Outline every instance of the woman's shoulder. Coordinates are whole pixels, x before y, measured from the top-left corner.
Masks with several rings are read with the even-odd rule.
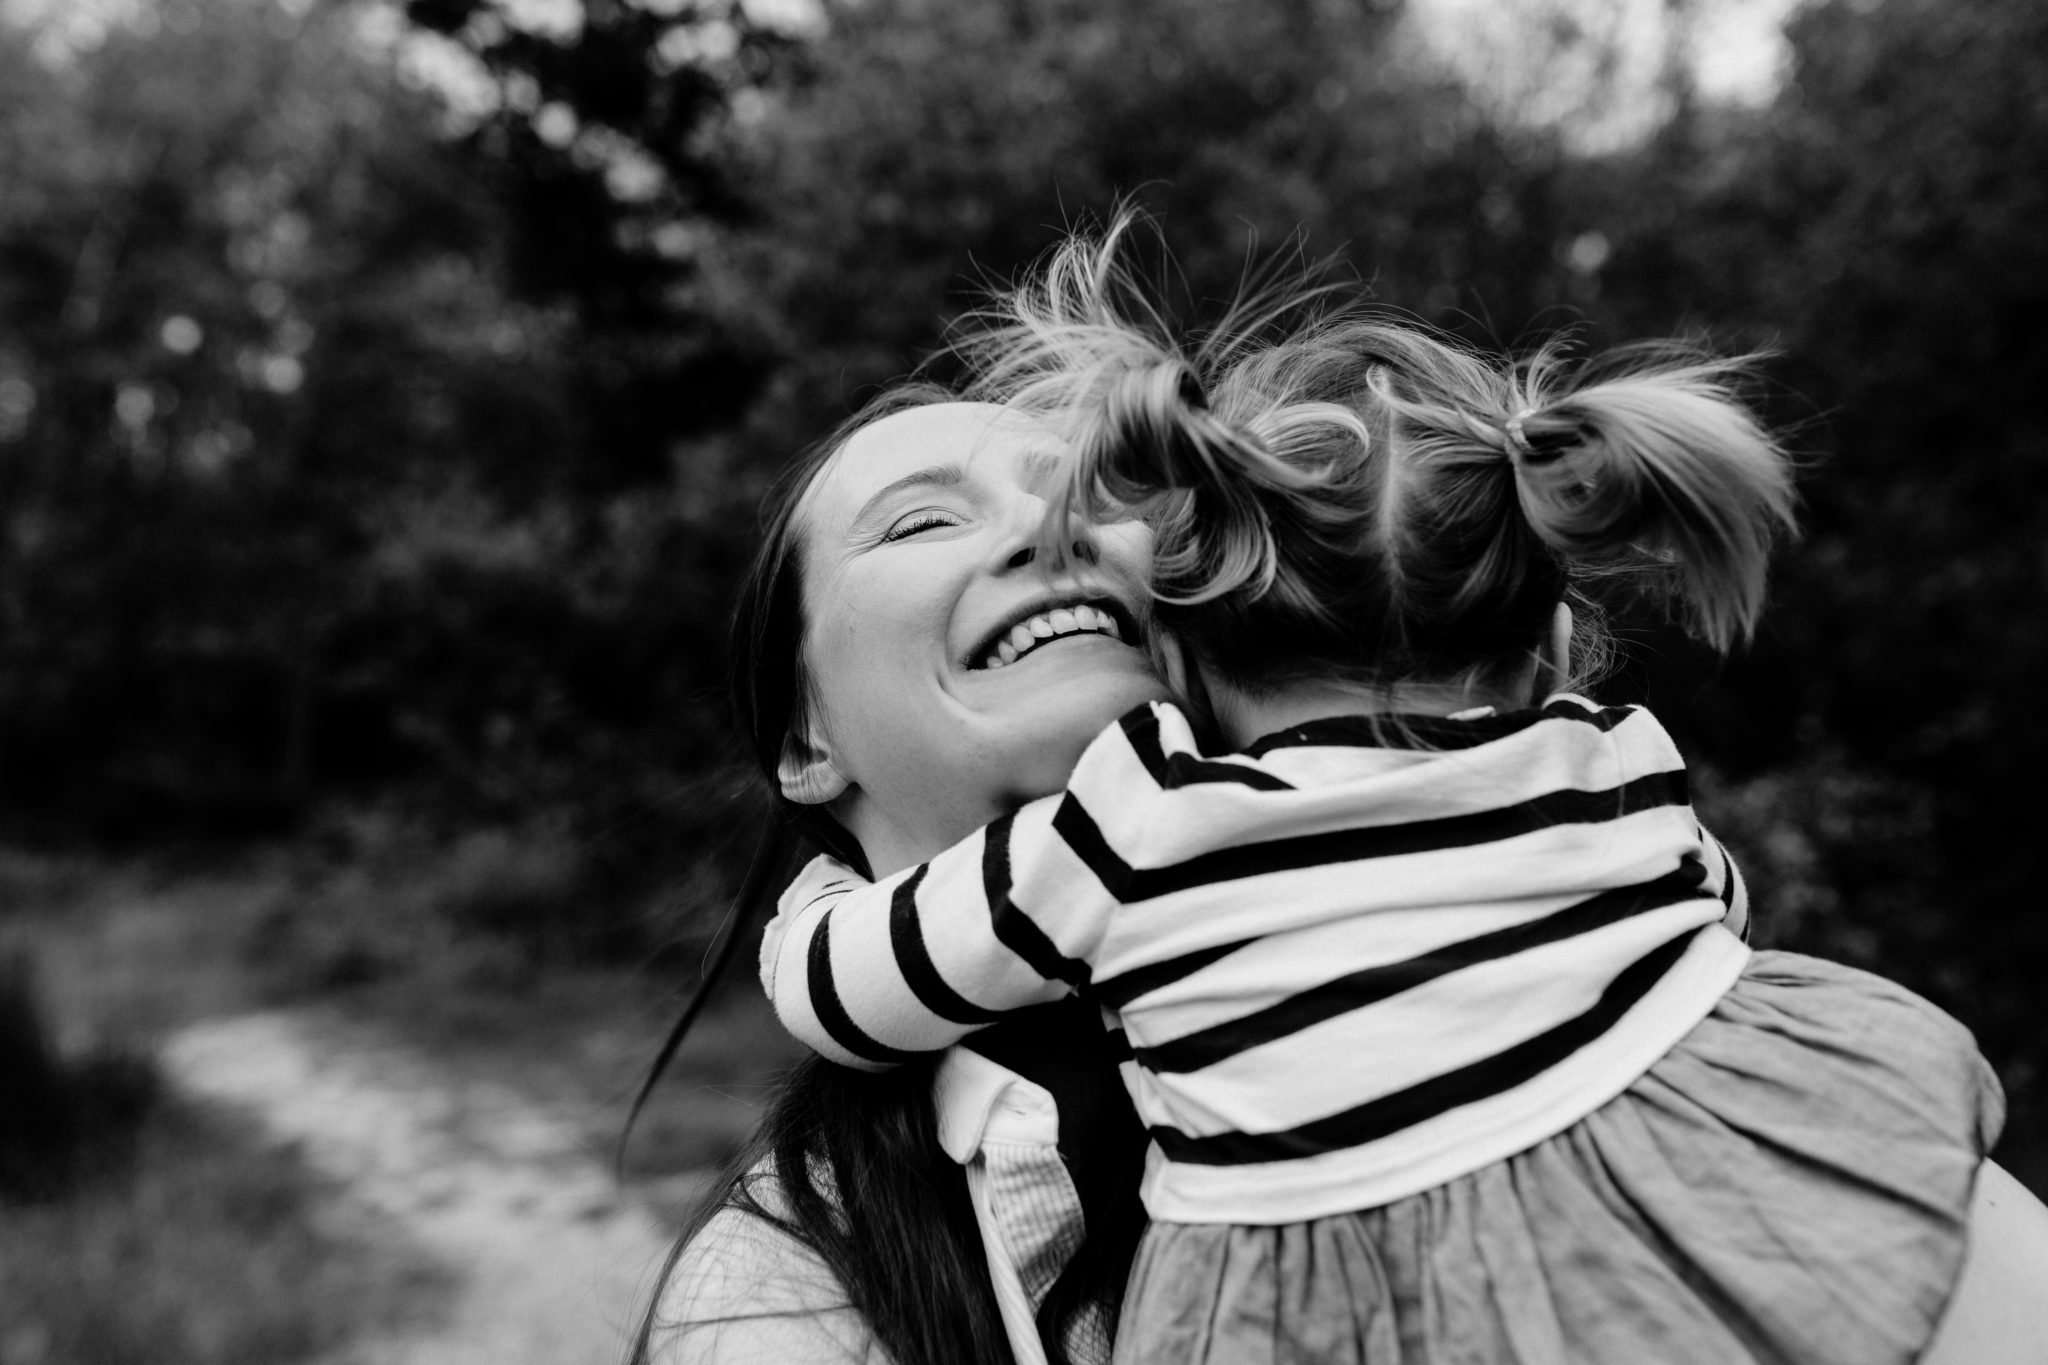
[[[680,1251],[659,1296],[652,1319],[646,1358],[648,1365],[843,1365],[888,1365],[864,1319],[851,1305],[842,1282],[812,1247],[777,1221],[783,1203],[773,1174],[758,1167],[743,1179],[756,1208],[729,1202],[714,1213]]]
[[[2048,1310],[2041,1307],[2048,1294],[2048,1207],[2003,1169],[1988,1160],[1980,1166],[1971,1208],[1968,1250],[1962,1271],[1934,1338],[1921,1358],[1923,1365],[1977,1365],[1995,1360],[2003,1365],[2040,1365],[2048,1360]]]

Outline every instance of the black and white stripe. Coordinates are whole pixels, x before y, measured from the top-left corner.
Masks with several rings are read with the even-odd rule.
[[[1132,1049],[1125,1073],[1159,1150],[1146,1189],[1155,1218],[1271,1223],[1372,1206],[1512,1154],[1568,1126],[1630,1084],[1711,1008],[1745,961],[1746,899],[1735,867],[1690,812],[1683,763],[1648,712],[1556,698],[1540,712],[1395,726],[1361,718],[1312,723],[1233,755],[1203,756],[1179,711],[1162,704],[1133,713],[1091,745],[1065,794],[1024,807],[924,866],[868,886],[823,860],[798,880],[764,946],[763,975],[786,1025],[820,1051],[850,1065],[881,1066],[948,1045],[1006,1011],[1080,990],[1116,1011]]]

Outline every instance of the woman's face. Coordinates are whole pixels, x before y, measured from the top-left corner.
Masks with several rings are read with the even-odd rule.
[[[796,515],[804,575],[806,725],[785,751],[783,790],[795,800],[826,803],[861,843],[877,876],[927,859],[1002,813],[1063,786],[1087,742],[1124,711],[1165,694],[1134,634],[1150,557],[1150,534],[1135,521],[1077,529],[1081,550],[1055,572],[1033,548],[1068,454],[1047,432],[1027,418],[991,404],[947,403],[895,413],[861,430],[840,449],[803,497]]]

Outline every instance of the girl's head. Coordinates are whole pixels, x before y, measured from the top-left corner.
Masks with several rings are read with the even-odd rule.
[[[735,699],[757,761],[805,832],[839,857],[878,875],[921,861],[1021,802],[1059,789],[1090,738],[1123,711],[1164,693],[1136,639],[1149,565],[1149,531],[1130,519],[1081,525],[1053,554],[1039,548],[1050,501],[1071,479],[1072,454],[1043,423],[993,404],[961,402],[934,386],[895,389],[867,407],[801,465],[780,498],[735,620]]]
[[[1154,622],[1209,679],[1253,696],[1308,682],[1366,682],[1392,693],[1414,684],[1449,685],[1478,701],[1508,695],[1550,635],[1558,604],[1593,579],[1623,579],[1670,606],[1693,634],[1721,650],[1748,636],[1760,608],[1771,539],[1792,521],[1788,460],[1730,389],[1741,362],[1639,358],[1605,366],[1569,367],[1554,349],[1520,365],[1485,357],[1413,325],[1351,316],[1315,322],[1276,342],[1179,350],[1150,325],[1121,319],[1115,233],[1102,244],[1071,242],[1039,287],[1013,295],[1006,317],[977,342],[992,391],[1009,393],[1059,426],[1080,454],[1049,536],[1073,521],[1140,510],[1155,529]]]

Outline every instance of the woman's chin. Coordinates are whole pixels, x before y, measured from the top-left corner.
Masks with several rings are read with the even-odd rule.
[[[1093,635],[1051,642],[1005,665],[963,671],[956,677],[962,696],[974,698],[976,707],[1001,699],[1050,702],[1056,695],[1061,705],[1073,705],[1073,697],[1101,690],[1133,698],[1123,710],[1166,694],[1145,651],[1105,636]]]
[[[1037,778],[1041,769],[1057,768],[1041,795],[1064,786],[1074,761],[1097,734],[1131,709],[1168,695],[1144,651],[1106,639],[1051,644],[1004,667],[970,671],[958,678],[959,695],[978,715],[1000,727],[1009,741],[1006,745]]]

